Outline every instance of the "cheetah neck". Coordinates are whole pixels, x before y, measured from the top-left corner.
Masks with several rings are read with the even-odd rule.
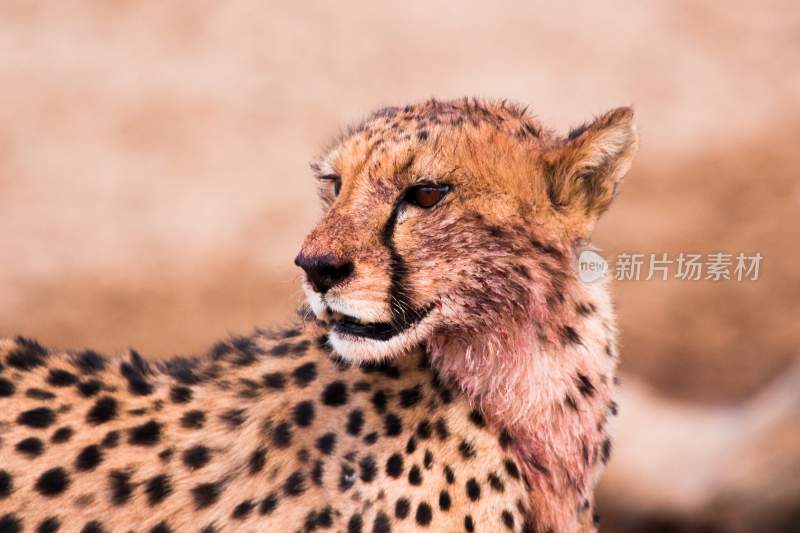
[[[530,507],[540,524],[545,522],[556,531],[577,531],[582,515],[589,515],[593,489],[603,463],[607,460],[609,445],[606,435],[606,421],[609,410],[614,408],[611,398],[616,363],[615,352],[615,330],[613,312],[606,288],[601,284],[596,286],[577,285],[566,294],[560,309],[543,321],[532,313],[511,327],[487,329],[481,336],[435,336],[429,343],[432,363],[443,376],[455,383],[502,433],[510,452],[515,454],[532,489]]]

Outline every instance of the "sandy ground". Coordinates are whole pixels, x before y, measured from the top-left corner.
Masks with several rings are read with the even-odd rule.
[[[33,2],[5,0],[0,11],[0,335],[23,333],[58,346],[92,346],[109,352],[134,346],[151,356],[201,351],[222,335],[288,319],[301,297],[291,259],[319,213],[306,163],[339,128],[377,106],[426,98],[471,95],[508,98],[528,103],[544,122],[562,131],[611,106],[635,104],[643,147],[620,199],[598,229],[595,241],[606,253],[759,252],[765,257],[759,282],[623,282],[616,285],[626,371],[645,377],[670,396],[717,402],[746,396],[797,355],[800,302],[798,230],[800,139],[800,14],[793,2],[624,2],[578,5],[514,1],[499,8],[453,1],[395,5],[372,3],[268,6],[261,2]]]

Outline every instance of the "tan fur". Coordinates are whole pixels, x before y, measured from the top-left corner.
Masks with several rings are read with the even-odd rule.
[[[565,532],[592,529],[593,488],[608,452],[606,418],[615,409],[611,398],[617,357],[613,313],[604,284],[584,285],[575,276],[576,247],[586,242],[599,215],[608,207],[637,147],[630,109],[611,111],[566,139],[557,138],[516,105],[466,100],[382,109],[342,135],[315,165],[326,214],[304,243],[300,256],[353,263],[352,274],[322,294],[303,284],[317,321],[299,330],[272,337],[263,333],[222,344],[196,364],[189,403],[175,403],[171,391],[186,374],[184,362],[155,370],[135,358],[114,361],[93,377],[69,355],[44,355],[36,345],[22,341],[5,344],[6,376],[14,391],[0,403],[1,468],[12,474],[14,487],[0,504],[29,527],[54,514],[70,531],[96,516],[109,529],[147,529],[165,520],[173,530],[193,530],[213,523],[219,531],[325,529],[360,531],[463,531],[471,524],[475,531]],[[349,336],[335,327],[341,313],[364,323],[393,323],[396,332],[384,340]],[[402,201],[407,190],[420,182],[447,185],[451,190],[434,208],[424,209]],[[120,445],[102,450],[104,460],[92,471],[78,471],[76,455],[86,446],[100,443],[111,429],[120,431]],[[81,383],[98,378],[104,390],[84,399],[76,385],[55,388],[46,381],[52,368],[68,369]],[[58,466],[66,470],[71,483],[56,495],[45,495],[35,487],[43,471]],[[114,419],[95,425],[87,422],[87,413],[101,395],[113,396],[120,407]],[[56,420],[41,429],[19,424],[19,414],[41,404],[52,408]],[[152,419],[160,427],[158,444],[127,442],[133,427]],[[171,494],[151,506],[146,488],[154,475],[170,476]],[[212,458],[194,471],[181,454],[199,442],[208,448]],[[114,502],[111,471],[127,473],[130,497]],[[13,449],[16,443],[33,435],[45,442],[44,452],[34,457]],[[306,426],[293,419],[295,406],[304,400],[314,403],[314,421]],[[207,414],[204,430],[185,428],[180,419],[195,408]],[[339,380],[348,393],[344,404],[326,405],[326,389]],[[192,493],[199,483],[214,483],[218,493],[206,507]],[[314,379],[302,386],[292,381],[292,371],[309,362],[315,367]],[[328,431],[337,434],[337,448],[328,456],[314,445]],[[397,452],[403,457],[403,473],[397,480],[387,473],[387,459]],[[65,424],[76,430],[70,442],[50,444],[51,433]],[[275,491],[281,502],[272,514],[259,514],[259,508]],[[264,466],[251,474],[248,465],[254,451],[265,449]],[[356,410],[364,417],[363,428],[351,435],[346,428]],[[292,495],[288,484],[293,473],[305,480],[302,495]],[[31,386],[57,394],[55,398],[25,396]],[[397,501],[408,498],[409,516],[395,513]],[[404,398],[418,385],[420,399],[404,406]],[[250,501],[255,507],[241,518],[234,508]],[[20,369],[23,355],[42,364]],[[413,465],[421,472],[419,484],[409,478]],[[319,483],[312,482],[318,464],[324,465]],[[283,388],[275,388],[277,372],[287,380]],[[342,184],[338,196],[334,193],[333,176]],[[166,448],[174,451],[166,460],[157,455]]]

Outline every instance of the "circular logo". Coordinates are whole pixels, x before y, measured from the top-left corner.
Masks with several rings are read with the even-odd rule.
[[[585,283],[593,283],[605,277],[608,271],[608,263],[603,257],[593,250],[584,250],[579,254],[577,267],[579,279]]]

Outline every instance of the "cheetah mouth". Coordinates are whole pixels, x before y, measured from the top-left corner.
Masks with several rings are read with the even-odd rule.
[[[341,335],[364,338],[382,341],[386,341],[411,328],[416,325],[429,315],[435,306],[429,306],[429,307],[409,313],[409,318],[399,322],[363,322],[355,317],[329,310],[330,316],[328,323],[335,332]]]

